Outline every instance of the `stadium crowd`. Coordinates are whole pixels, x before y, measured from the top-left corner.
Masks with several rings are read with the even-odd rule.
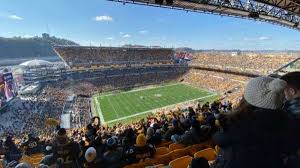
[[[45,125],[43,121],[47,118],[52,118],[60,121],[60,117],[65,109],[68,97],[75,95],[75,100],[71,104],[71,122],[75,127],[85,125],[90,119],[90,107],[91,109],[90,97],[94,94],[119,89],[123,89],[147,85],[173,81],[178,81],[185,72],[185,69],[183,69],[172,67],[155,67],[153,68],[148,68],[121,70],[111,70],[93,73],[88,72],[86,73],[78,73],[70,75],[65,79],[59,82],[49,83],[44,86],[37,94],[18,97],[11,102],[11,105],[7,108],[5,113],[1,114],[0,121],[0,138],[8,134],[12,134],[18,137],[29,132],[36,134],[41,134],[44,130]]]
[[[217,52],[219,53],[202,53],[194,54],[192,65],[209,68],[224,70],[229,70],[239,72],[243,72],[261,75],[267,75],[273,72],[282,66],[296,59],[299,56],[286,53],[270,54],[247,53],[243,53],[239,55],[233,55],[227,52],[223,53]]]
[[[78,96],[78,98],[77,96],[73,105],[74,106],[72,111],[71,113],[72,121],[74,124],[74,126],[72,127],[79,128],[84,127],[88,123],[91,118],[91,105],[90,98],[82,97]]]
[[[1,114],[0,123],[0,133],[1,137],[6,134],[20,135],[24,133],[28,133],[33,132],[39,134],[46,134],[47,129],[46,131],[45,127],[44,122],[46,118],[58,118],[62,111],[66,97],[65,92],[60,89],[59,86],[46,86],[41,92],[40,94],[21,98],[20,97],[16,98],[8,108],[7,113]]]
[[[97,65],[128,64],[132,65],[136,64],[155,63],[172,63],[174,53],[173,49],[161,48],[130,48],[108,47],[56,47],[55,49],[64,60],[66,62],[72,67],[78,65],[84,66],[84,65],[88,66]]]
[[[186,113],[182,108],[167,112],[163,111],[149,116],[144,120],[129,124],[119,123],[113,126],[101,125],[97,117],[93,118],[84,128],[76,128],[68,130],[56,126],[51,138],[39,138],[31,133],[16,145],[14,137],[8,135],[0,148],[0,153],[4,154],[3,161],[9,167],[32,167],[26,163],[26,156],[31,156],[41,152],[44,156],[38,166],[43,167],[53,166],[58,167],[120,167],[136,163],[143,163],[147,166],[163,162],[163,156],[157,155],[158,146],[165,142],[191,147],[196,144],[205,143],[218,146],[219,150],[214,162],[209,166],[213,168],[263,168],[267,167],[278,168],[294,168],[299,167],[300,156],[298,152],[300,148],[299,142],[300,138],[297,132],[299,128],[300,92],[299,84],[300,72],[293,72],[285,75],[279,79],[268,77],[258,77],[250,80],[245,88],[243,98],[234,109],[230,104],[217,101],[212,103],[197,104],[188,108]],[[191,167],[197,161],[191,161]],[[18,165],[18,161],[23,162]]]
[[[233,103],[235,103],[239,101],[242,96],[244,90],[244,86],[250,79],[250,77],[225,73],[219,72],[211,71],[196,69],[191,69],[184,77],[184,81],[188,83],[197,87],[200,87],[208,89],[214,92],[217,92],[223,94],[226,98],[227,99]]]

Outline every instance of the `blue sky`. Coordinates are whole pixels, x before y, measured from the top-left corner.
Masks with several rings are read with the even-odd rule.
[[[300,49],[300,32],[298,31],[266,23],[249,20],[188,12],[157,8],[135,5],[116,3],[103,0],[0,0],[0,36],[5,37],[11,37],[16,36],[29,37],[42,34],[43,32],[47,32],[58,37],[61,37],[76,41],[82,45],[96,45],[119,46],[125,44],[159,45],[166,47],[180,47],[184,46],[199,49],[251,49],[255,50],[266,49],[276,49],[280,50],[289,49]]]

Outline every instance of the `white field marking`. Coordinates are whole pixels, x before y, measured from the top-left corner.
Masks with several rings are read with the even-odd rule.
[[[119,117],[119,116],[114,107],[111,103],[110,98],[108,98],[108,101],[110,105],[113,109],[117,117],[118,119]]]
[[[101,124],[105,123],[104,122],[104,118],[101,110],[100,104],[97,97],[94,98],[95,100],[97,108],[96,106],[97,113],[99,114]]]
[[[120,103],[123,107],[124,106],[123,102],[121,98],[119,98],[121,99],[117,98],[118,106]],[[125,117],[126,115],[123,110],[122,113]],[[124,107],[129,108],[127,106]],[[126,104],[125,103],[125,105],[126,105]]]
[[[171,107],[175,105],[182,104],[197,100],[201,100],[207,98],[219,95],[217,94],[213,94],[199,98],[193,99],[178,103],[172,104],[167,106],[161,107],[154,109],[146,111],[139,113],[138,113],[131,115],[123,117],[117,119],[111,120],[105,123],[110,123],[122,120],[129,118],[130,118],[144,114],[149,113],[154,111],[159,110],[163,108],[166,108]]]
[[[124,97],[125,95],[125,99],[124,100],[128,103],[124,104],[122,104],[126,106],[130,114],[132,112],[131,109],[132,107],[134,109],[136,108],[132,105],[131,104],[129,101],[129,99],[127,95],[125,93]],[[123,115],[126,116],[124,112],[123,111]],[[131,108],[127,107],[130,106],[131,106]]]
[[[113,93],[102,95],[97,96],[100,97],[98,96],[103,97],[119,94],[125,94],[127,93],[140,91],[145,90],[149,90],[158,88],[162,88],[176,85],[180,85],[183,83],[174,83],[176,84],[172,84],[161,86],[151,86],[143,88],[136,89],[124,92],[114,93]]]

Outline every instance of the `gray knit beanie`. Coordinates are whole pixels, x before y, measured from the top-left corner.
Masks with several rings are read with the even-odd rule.
[[[247,102],[252,105],[260,108],[276,110],[282,107],[284,98],[284,93],[283,91],[287,84],[286,82],[280,79],[264,76],[260,77],[259,77],[251,79],[248,83],[245,89],[244,97]]]

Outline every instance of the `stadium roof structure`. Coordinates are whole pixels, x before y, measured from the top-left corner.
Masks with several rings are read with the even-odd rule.
[[[48,61],[42,60],[33,59],[35,60],[31,60],[21,63],[20,66],[29,67],[36,67],[47,66],[51,66],[54,64]]]
[[[182,10],[201,13],[205,13],[218,15],[235,17],[247,19],[256,20],[273,24],[279,25],[293,29],[300,30],[300,0],[107,0],[109,1],[134,4],[140,5],[144,5],[156,7],[167,8],[178,10]]]

